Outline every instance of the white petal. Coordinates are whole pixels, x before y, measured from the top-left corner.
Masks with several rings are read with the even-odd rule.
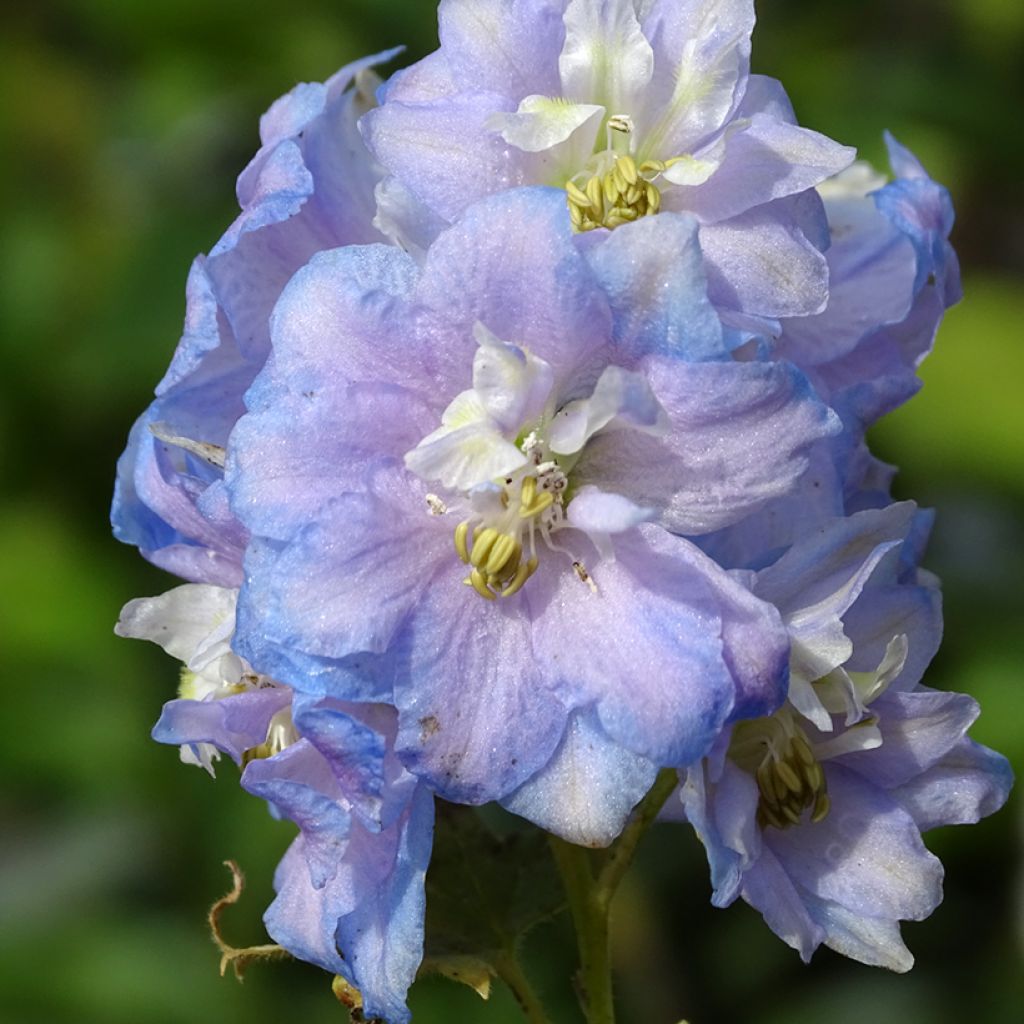
[[[548,432],[548,439],[551,450],[560,454],[571,454],[581,450],[589,438],[601,430],[630,427],[652,434],[662,434],[668,427],[668,417],[642,373],[611,365],[603,371],[591,396],[568,403],[553,419]]]
[[[495,113],[484,123],[487,129],[498,132],[507,143],[526,152],[539,153],[566,142],[583,126],[588,126],[591,148],[604,113],[604,108],[593,104],[578,104],[564,99],[532,95],[521,101],[516,113]]]
[[[652,47],[641,31],[632,0],[571,0],[565,12],[566,39],[559,61],[559,68],[564,95],[574,100],[600,103],[612,114],[627,114],[632,112],[651,80],[654,62]]]
[[[622,495],[605,492],[593,486],[587,485],[580,488],[567,509],[568,524],[587,533],[611,534],[620,533],[653,518],[657,514],[655,510],[639,506]]]
[[[157,597],[137,599],[126,603],[114,631],[120,636],[149,640],[158,644],[169,654],[188,665],[198,651],[208,647],[208,641],[214,634],[219,642],[233,633],[237,590],[201,584],[185,584]]]
[[[675,185],[696,186],[705,183],[714,173],[720,165],[720,160],[714,159],[699,158],[692,156],[685,155],[674,158],[673,162],[663,173],[664,178]]]
[[[526,456],[492,427],[479,423],[472,423],[456,429],[437,431],[405,455],[405,463],[408,469],[426,481],[439,481],[445,486],[458,491],[466,491],[509,473],[526,464]]]
[[[474,326],[474,334],[480,347],[474,359],[473,372],[474,390],[491,421],[505,433],[514,436],[524,427],[541,417],[553,384],[553,373],[549,364],[514,345],[501,341],[479,322]]]

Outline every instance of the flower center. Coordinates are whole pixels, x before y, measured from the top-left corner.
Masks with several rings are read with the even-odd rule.
[[[299,736],[292,720],[290,708],[284,708],[276,713],[269,722],[265,741],[258,745],[245,751],[242,756],[242,764],[243,768],[252,761],[272,757],[298,741]]]
[[[630,151],[633,126],[628,115],[614,115],[609,120],[607,128],[607,149],[597,156],[598,173],[588,175],[585,170],[566,183],[567,200],[573,227],[578,233],[602,227],[611,229],[659,211],[661,204],[661,192],[652,180],[670,165],[662,161],[649,160],[637,165]]]
[[[454,531],[454,545],[459,558],[472,569],[463,582],[488,601],[511,596],[518,592],[537,569],[539,562],[536,549],[537,532],[550,545],[550,534],[564,524],[564,496],[567,485],[566,475],[555,461],[545,458],[546,448],[535,432],[531,432],[520,447],[529,460],[528,466],[504,480],[497,495],[496,509],[463,520]]]
[[[800,823],[804,812],[810,808],[810,821],[817,824],[827,816],[830,806],[825,775],[802,729],[784,709],[769,717],[741,723],[735,728],[729,751],[729,758],[756,778],[759,791],[757,822],[762,829],[770,825],[781,830]]]

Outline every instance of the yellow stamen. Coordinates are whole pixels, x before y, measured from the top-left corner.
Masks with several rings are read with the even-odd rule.
[[[592,205],[589,196],[575,184],[570,181],[566,183],[566,190],[572,205],[584,209],[590,209]]]
[[[500,535],[493,545],[483,570],[488,576],[497,575],[509,561],[515,550],[517,543],[514,538],[508,535]]]
[[[505,589],[501,591],[501,597],[510,597],[519,591],[536,570],[539,563],[537,557],[531,557],[527,562],[520,564],[512,580]]]
[[[816,824],[820,822],[828,815],[830,808],[830,799],[826,792],[820,792],[816,797],[811,817],[811,821]]]
[[[485,578],[478,569],[474,569],[467,581],[475,589],[478,594],[488,600],[494,600],[498,597],[494,592],[489,589]]]
[[[477,567],[481,566],[487,558],[492,547],[499,537],[498,531],[489,527],[480,532],[479,536],[475,537],[470,557],[470,563]]]
[[[533,502],[536,494],[536,490],[537,482],[536,477],[531,476],[524,478],[521,489],[521,506],[525,508],[530,506]]]
[[[468,564],[470,560],[470,557],[467,545],[467,539],[470,525],[468,521],[464,521],[455,528],[454,543],[456,551],[462,561]]]
[[[554,496],[548,492],[544,492],[536,497],[536,499],[528,506],[524,504],[520,509],[520,517],[524,519],[529,519],[538,516],[552,505],[554,501]]]

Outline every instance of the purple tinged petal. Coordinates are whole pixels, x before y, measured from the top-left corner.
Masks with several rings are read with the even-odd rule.
[[[909,149],[901,144],[890,132],[886,131],[884,137],[892,170],[897,177],[908,179],[920,179],[929,177],[919,160]]]
[[[452,78],[446,55],[442,50],[437,50],[410,66],[396,71],[378,88],[377,94],[380,105],[391,102],[424,102],[442,98],[455,92],[457,88]]]
[[[400,386],[327,380],[325,386],[302,393],[287,393],[265,401],[262,396],[279,385],[276,377],[261,378],[249,395],[256,410],[241,419],[232,436],[227,475],[234,511],[255,535],[284,541],[309,522],[332,500],[352,487],[352,482],[370,463],[387,458],[398,460],[437,425],[436,406],[426,404],[420,396]]]
[[[210,743],[241,764],[244,752],[265,742],[271,718],[290,703],[291,691],[285,687],[271,687],[207,701],[175,700],[165,704],[160,717],[152,732],[153,740],[177,746]]]
[[[708,770],[705,761],[689,769],[680,791],[687,821],[691,824],[705,848],[709,863],[713,890],[712,903],[718,907],[729,906],[740,894],[746,872],[756,863],[761,852],[761,841],[756,819],[758,796],[757,784],[751,776],[726,760],[720,778],[711,784],[707,777]],[[713,786],[713,797],[709,795],[709,784]]]
[[[527,350],[553,367],[559,384],[576,379],[583,368],[606,365],[612,320],[607,302],[585,260],[575,245],[563,191],[530,187],[495,196],[474,205],[458,223],[438,238],[428,254],[416,296],[431,313],[421,323],[421,344],[433,350],[462,352],[466,341],[474,347],[446,384],[449,395],[464,387],[475,350],[472,331],[478,321],[497,337]]]
[[[837,903],[805,895],[806,906],[814,920],[824,929],[826,945],[843,955],[871,966],[880,966],[903,974],[912,968],[915,959],[902,941],[898,922],[891,919],[873,917]]]
[[[917,690],[912,692],[888,692],[871,705],[871,711],[879,717],[878,725],[882,738],[882,746],[872,751],[851,753],[842,757],[842,764],[884,789],[896,788],[925,772],[957,746],[980,712],[977,702],[964,694],[926,690]]]
[[[610,740],[590,710],[571,714],[561,742],[548,763],[522,786],[502,801],[504,807],[572,843],[592,847],[607,847],[620,833],[635,806],[653,785],[657,772],[655,764]]]
[[[744,875],[742,893],[744,900],[759,911],[772,931],[798,952],[805,963],[809,961],[815,950],[826,938],[826,931],[809,913],[805,894],[796,888],[789,874],[769,846],[765,846],[757,860]]]
[[[274,560],[270,578],[256,579],[253,566],[249,571],[250,584],[246,591],[250,613],[255,611],[266,641],[298,648],[306,654],[337,660],[362,652],[385,652],[395,633],[430,584],[439,564],[456,559],[450,536],[428,513],[420,480],[393,466],[374,474],[365,491],[342,494],[320,512],[316,520],[296,534],[289,545]]]
[[[798,541],[773,565],[758,574],[755,589],[758,596],[778,607],[791,628],[805,645],[812,646],[819,640],[827,645],[829,635],[838,629],[841,634],[841,619],[859,596],[884,556],[897,548],[906,536],[917,508],[912,502],[902,502],[881,510],[868,510],[852,516],[823,523],[810,535]]]
[[[819,133],[759,113],[753,115],[746,126],[727,135],[721,164],[706,183],[673,189],[673,203],[691,212],[703,223],[713,223],[729,219],[770,201],[805,191],[844,169],[855,158],[855,150],[841,145]]]
[[[770,317],[802,316],[820,312],[825,308],[828,292],[828,266],[826,258],[801,229],[799,211],[792,206],[790,198],[775,201],[719,223],[701,225],[700,244],[704,255],[711,299],[717,305],[736,311]]]
[[[963,738],[926,771],[890,792],[913,817],[921,832],[943,825],[974,823],[1000,809],[1006,801],[1013,783],[1013,772],[1008,761],[1002,755],[967,738]]]
[[[797,119],[790,100],[781,82],[776,79],[758,74],[752,74],[748,77],[743,98],[736,112],[737,118],[749,118],[756,114],[763,114],[786,124],[796,124]]]
[[[420,360],[409,355],[411,339],[390,324],[407,316],[407,298],[417,279],[418,269],[412,258],[391,246],[352,246],[320,253],[292,278],[275,309],[272,324],[274,355],[264,376],[293,393],[346,381],[377,383],[381,380],[416,391],[434,385],[428,369],[421,368]],[[262,395],[258,388],[247,404],[258,407]]]
[[[307,863],[305,839],[301,835],[291,845],[276,869],[274,883],[277,896],[265,912],[264,920],[269,936],[298,958],[336,974],[344,972],[346,968],[337,950],[335,935],[337,919],[334,909],[328,901],[330,890],[313,888]]]
[[[630,430],[595,436],[585,449],[577,466],[578,478],[603,489],[628,494],[633,502],[661,509],[661,523],[674,532],[689,534],[709,533],[737,521],[790,490],[805,471],[814,441],[834,433],[840,426],[831,412],[815,396],[805,378],[789,364],[731,363],[680,363],[673,360],[653,359],[648,362],[648,378],[656,396],[669,415],[670,427],[665,437],[654,437]]]
[[[724,358],[727,354],[720,322],[706,295],[705,273],[694,220],[686,215],[667,212],[616,228],[602,243],[587,249],[588,260],[611,304],[614,320],[615,359],[628,365],[650,353],[696,361]]]
[[[552,691],[549,668],[538,654],[530,620],[535,593],[545,571],[545,563],[522,593],[501,602],[485,602],[461,581],[460,565],[453,556],[451,562],[422,593],[414,613],[394,641],[390,655],[401,668],[395,682],[394,701],[400,712],[400,728],[396,746],[408,769],[431,784],[443,798],[474,805],[505,797],[547,764],[561,739],[568,710]]]
[[[494,92],[515,101],[533,93],[556,96],[561,92],[558,74],[558,57],[564,38],[562,0],[444,0],[439,7],[439,37],[452,80],[462,89]]]
[[[401,179],[408,190],[445,221],[452,222],[471,204],[487,195],[525,184],[523,155],[487,126],[492,114],[513,111],[517,103],[490,92],[474,92],[423,103],[390,102],[364,115],[359,125],[368,148],[390,173]]]
[[[942,865],[923,845],[919,831],[910,815],[882,790],[833,762],[828,765],[827,777],[832,807],[827,817],[817,825],[807,823],[784,830],[768,829],[764,838],[797,886],[818,898],[834,902],[863,917],[920,920],[928,916],[941,900]]]
[[[294,955],[343,976],[360,990],[367,1014],[384,1017],[395,1024],[408,1024],[410,1015],[404,1001],[422,958],[425,874],[432,842],[433,806],[429,794],[419,786],[404,817],[385,833],[369,834],[353,822],[344,855],[335,876],[318,890],[312,886],[307,861],[307,844],[302,836],[292,844],[275,874],[276,897],[263,918],[270,936]]]
[[[853,642],[854,652],[846,668],[852,671],[872,671],[880,662],[887,646],[894,636],[906,635],[909,643],[907,660],[889,690],[909,691],[918,684],[937,650],[942,636],[941,595],[933,586],[888,585],[871,587],[844,616],[845,631]]]
[[[269,802],[284,816],[298,825],[305,839],[305,854],[313,887],[320,889],[337,874],[345,856],[352,819],[350,811],[339,799],[340,791],[327,761],[308,740],[302,739],[270,758],[254,760],[247,765],[241,780],[246,791]]]
[[[731,652],[723,650],[723,619],[738,615],[737,585],[686,541],[648,524],[616,538],[616,560],[591,567],[596,593],[589,592],[572,573],[561,571],[548,577],[555,590],[542,596],[548,607],[534,625],[534,654],[555,679],[568,704],[594,704],[602,727],[611,739],[659,764],[689,764],[707,752],[734,706],[737,688],[758,686],[749,676],[767,674],[785,662],[786,636],[772,609],[763,604],[760,620],[751,615],[749,649],[735,652],[742,665],[740,686],[728,663]],[[773,679],[759,681],[770,689],[773,703],[781,699],[781,687]],[[760,657],[754,656],[753,647],[760,646]]]
[[[906,318],[913,302],[916,265],[913,249],[908,239],[874,208],[872,202],[859,201],[831,202],[828,207],[833,239],[828,255],[830,279],[828,305],[822,313],[813,316],[796,318],[786,322],[777,353],[804,366],[819,365],[849,355],[869,332],[882,325],[898,323]]]
[[[314,746],[330,767],[333,788],[324,791],[349,803],[361,814],[362,823],[371,831],[390,824],[407,799],[414,780],[404,772],[400,772],[404,779],[398,779],[393,769],[389,772],[387,740],[393,737],[393,711],[378,705],[352,705],[296,692],[293,704],[292,715],[297,731]]]

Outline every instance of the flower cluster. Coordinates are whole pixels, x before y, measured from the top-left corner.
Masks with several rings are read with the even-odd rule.
[[[1011,783],[1006,761],[965,737],[978,709],[969,697],[927,689],[920,681],[942,632],[936,579],[918,566],[932,517],[888,495],[892,471],[867,450],[866,427],[912,395],[944,310],[959,297],[950,200],[909,152],[889,138],[892,181],[857,162],[851,150],[799,125],[780,83],[749,72],[752,0],[441,0],[439,50],[382,84],[373,69],[395,55],[381,53],[279,99],[261,121],[262,148],[238,181],[242,215],[189,276],[185,334],[120,463],[113,511],[114,533],[187,583],[125,607],[117,632],[157,642],[184,665],[179,699],[168,703],[153,735],[211,773],[223,753],[242,767],[241,784],[300,829],[279,868],[266,926],[277,943],[356,986],[368,1014],[401,1023],[421,955],[435,797],[471,806],[493,801],[574,845],[611,844],[663,768],[679,773],[666,817],[685,817],[707,848],[716,906],[743,897],[806,959],[822,942],[862,962],[908,969],[898,921],[927,916],[940,900],[941,867],[920,838],[938,824],[974,821],[1002,805]]]

